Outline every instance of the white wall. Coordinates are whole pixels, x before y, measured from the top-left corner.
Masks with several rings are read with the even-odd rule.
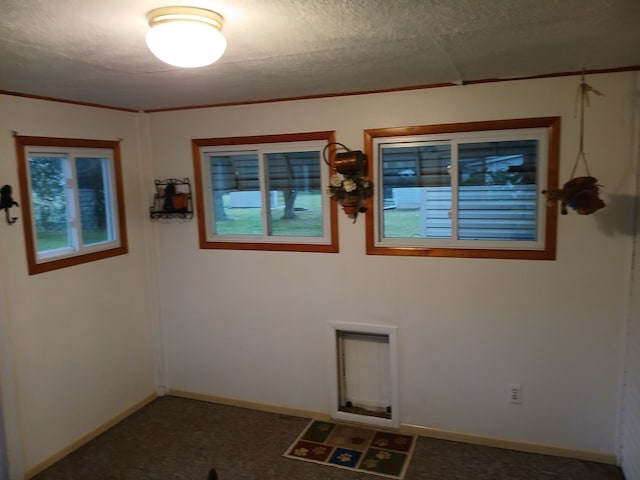
[[[11,130],[23,135],[81,138],[122,139],[121,148],[130,254],[32,276],[27,273],[22,220],[23,206],[11,211],[20,218],[12,227],[0,220],[1,249],[0,258],[4,306],[1,310],[2,333],[8,333],[2,344],[10,353],[3,352],[3,357],[11,360],[12,396],[16,402],[8,412],[16,423],[18,432],[9,441],[21,445],[22,455],[11,460],[29,470],[154,392],[155,386],[149,283],[150,270],[146,244],[148,240],[148,206],[140,193],[141,155],[137,114],[0,95],[2,130],[0,137],[0,183],[14,186],[15,199],[19,199],[15,149]]]
[[[638,183],[636,197],[636,213],[633,266],[630,311],[626,334],[626,347],[624,389],[622,412],[622,436],[621,447],[622,467],[627,480],[640,480],[640,236],[640,185]],[[640,156],[640,75],[636,83],[634,145],[636,156]]]
[[[559,219],[557,261],[533,261],[365,256],[363,218],[355,224],[340,214],[340,254],[198,250],[196,222],[150,222],[147,216],[154,178],[193,176],[190,142],[192,138],[283,133],[335,129],[338,141],[362,149],[363,129],[370,128],[541,116],[562,115],[561,180],[567,180],[577,152],[578,123],[573,114],[578,77],[537,80],[142,115],[0,95],[0,184],[12,184],[19,199],[12,129],[23,135],[121,139],[130,254],[28,277],[21,220],[12,227],[0,220],[0,386],[13,471],[28,470],[154,391],[159,370],[161,384],[177,389],[308,410],[328,411],[328,320],[398,325],[401,423],[608,454],[616,454],[625,317],[629,288],[636,165],[632,152],[633,72],[588,77],[607,97],[594,97],[587,113],[586,149],[591,169],[605,187],[607,208],[588,218],[570,214]],[[523,405],[507,404],[508,383],[523,384]],[[154,317],[162,319],[162,333],[155,328]]]
[[[630,147],[634,73],[594,75],[587,80],[607,97],[594,97],[587,112],[586,149],[592,172],[605,187],[606,210],[583,218],[572,213],[559,219],[557,261],[534,261],[366,256],[363,219],[355,223],[340,215],[340,254],[198,250],[197,222],[156,224],[160,294],[167,381],[171,388],[302,409],[329,411],[326,332],[329,320],[398,325],[401,422],[466,433],[609,454],[617,453],[618,408],[620,400],[622,336],[629,284],[635,164]],[[544,116],[561,116],[561,180],[567,181],[577,154],[578,122],[573,113],[579,76],[355,96],[150,114],[151,147],[154,167],[160,178],[193,176],[190,138],[286,133],[336,129],[336,139],[354,149],[363,149],[363,129],[371,128]],[[507,404],[508,383],[522,384],[524,402],[520,405]]]
[[[640,258],[638,254],[640,247],[640,242],[636,238],[636,251],[634,265],[634,282],[632,292],[633,296],[626,341],[626,362],[624,396],[622,410],[622,446],[621,453],[623,469],[627,480],[640,480],[640,277]]]

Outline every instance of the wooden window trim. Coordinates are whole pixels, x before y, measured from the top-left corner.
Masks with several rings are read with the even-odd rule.
[[[16,136],[15,140],[21,203],[23,207],[22,214],[29,275],[37,274],[112,257],[128,253],[128,245],[124,201],[123,177],[122,173],[120,147],[119,141],[28,136]],[[114,183],[117,206],[119,241],[119,246],[98,251],[37,263],[36,246],[34,240],[31,205],[31,193],[29,186],[27,160],[25,149],[32,146],[78,148],[98,148],[111,150],[113,154]]]
[[[283,243],[212,241],[207,239],[207,231],[206,212],[204,204],[203,177],[201,161],[201,147],[214,146],[230,146],[275,143],[286,143],[321,140],[325,140],[329,143],[335,142],[335,131],[312,132],[251,136],[224,137],[197,139],[192,139],[192,153],[194,172],[196,214],[197,219],[200,249],[256,250],[273,251],[307,252],[324,253],[339,253],[338,220],[336,202],[330,202],[329,208],[331,233],[329,244]]]
[[[368,129],[364,131],[365,153],[369,159],[373,159],[373,140],[377,138],[480,131],[537,128],[546,128],[548,133],[547,179],[545,188],[552,190],[558,188],[559,169],[560,117],[541,117],[504,120],[472,122],[449,124]],[[441,257],[546,260],[555,260],[557,239],[557,205],[549,203],[546,207],[545,240],[545,250],[484,249],[407,247],[399,246],[375,246],[374,216],[379,214],[370,197],[367,201],[366,224],[366,254],[371,255]]]

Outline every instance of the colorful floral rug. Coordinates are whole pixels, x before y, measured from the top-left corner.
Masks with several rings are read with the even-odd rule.
[[[312,420],[302,433],[284,455],[285,457],[358,471],[366,473],[399,479],[403,478],[410,461],[415,445],[416,437],[378,429],[359,426]]]

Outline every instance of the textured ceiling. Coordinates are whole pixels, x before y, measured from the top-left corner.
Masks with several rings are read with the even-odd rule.
[[[514,77],[633,67],[640,66],[640,0],[195,0],[190,2],[165,0],[0,0],[0,87],[2,91],[138,110],[171,108],[350,93]],[[145,15],[150,9],[169,5],[192,5],[216,10],[226,18],[223,32],[228,42],[227,51],[216,64],[198,69],[180,69],[163,64],[148,51],[144,39],[147,28]]]

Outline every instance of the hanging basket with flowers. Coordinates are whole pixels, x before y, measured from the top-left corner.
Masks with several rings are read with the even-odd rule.
[[[330,184],[327,191],[330,197],[338,201],[342,206],[346,214],[354,219],[358,212],[365,212],[364,200],[373,195],[373,185],[367,177],[358,175],[348,175],[336,173],[330,177]]]
[[[340,203],[345,213],[356,222],[357,214],[366,212],[365,199],[373,195],[373,185],[366,175],[367,163],[365,155],[360,150],[352,151],[342,144],[337,142],[333,142],[326,145],[323,151],[324,162],[335,172],[331,177],[327,192],[330,197]],[[333,162],[328,161],[327,150],[336,146],[343,150],[335,154]]]

